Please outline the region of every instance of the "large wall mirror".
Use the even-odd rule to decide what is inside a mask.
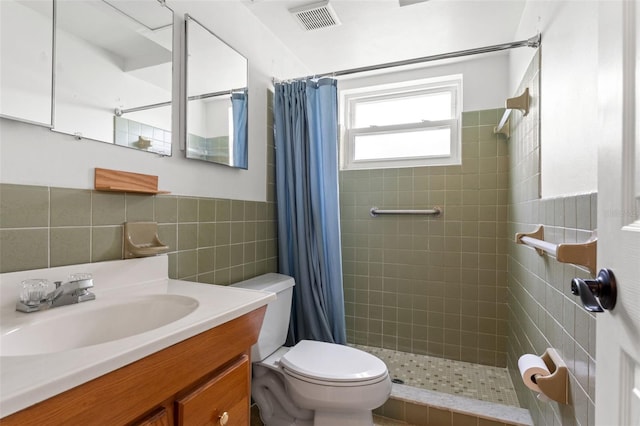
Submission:
[[[53,0],[0,0],[0,90],[2,97],[0,104],[0,116],[51,127],[53,59]]]
[[[54,130],[72,135],[163,155],[171,155],[173,12],[158,0],[56,0],[56,9]]]
[[[248,167],[247,139],[248,123],[247,75],[248,69],[247,59],[220,39],[191,16],[185,15],[187,65],[187,86],[186,157],[244,169]]]

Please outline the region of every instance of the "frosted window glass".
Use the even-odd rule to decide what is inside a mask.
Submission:
[[[449,156],[451,153],[450,149],[451,143],[451,131],[448,127],[443,129],[433,129],[399,133],[393,133],[362,135],[355,136],[355,146],[354,161],[368,160],[391,159],[423,157]]]
[[[450,92],[442,92],[434,94],[425,94],[395,98],[359,102],[355,107],[354,128],[361,128],[373,126],[379,126],[412,123],[419,123],[425,121],[434,121],[452,119],[452,101]]]

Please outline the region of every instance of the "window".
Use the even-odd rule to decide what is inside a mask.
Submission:
[[[344,130],[341,149],[341,169],[364,169],[461,164],[461,155],[460,120],[462,100],[462,77],[458,75],[435,79],[415,81],[392,85],[343,90],[341,94],[344,108]]]

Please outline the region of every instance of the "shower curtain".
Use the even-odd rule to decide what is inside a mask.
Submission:
[[[292,312],[287,342],[292,345],[304,339],[346,344],[342,274],[340,228],[338,199],[337,84],[335,79],[324,78],[317,81],[309,80],[275,84],[274,106],[276,161],[276,184],[278,207],[279,268],[281,273],[295,277],[295,282]]]
[[[245,91],[233,93],[231,97],[233,122],[233,138],[234,142],[233,159],[232,165],[241,168],[247,169],[248,165],[247,150],[247,126],[248,120],[247,95],[247,91]]]

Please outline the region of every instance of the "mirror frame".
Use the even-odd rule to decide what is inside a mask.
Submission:
[[[189,101],[221,96],[228,95],[231,103],[231,97],[237,93],[243,92],[246,97],[248,95],[249,62],[248,58],[213,32],[190,14],[185,13],[184,18],[184,24],[183,63],[185,76],[183,84],[184,96],[180,97],[184,100],[184,129],[182,133],[182,142],[181,147],[184,151],[185,158],[191,160],[196,160],[243,170],[248,170],[248,150],[249,146],[248,131],[248,103],[246,109],[246,119],[244,155],[244,164],[240,165],[231,164],[231,160],[227,163],[189,156],[188,152],[189,148],[189,128],[188,124],[189,112]],[[245,78],[246,86],[239,88],[231,88],[219,91],[189,96],[189,34],[189,22],[192,21],[245,60]]]

